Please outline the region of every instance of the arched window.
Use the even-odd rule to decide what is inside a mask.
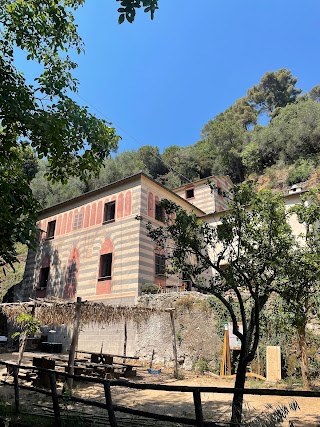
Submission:
[[[65,279],[65,283],[63,297],[67,299],[71,298],[75,298],[76,294],[77,284],[78,279],[79,261],[79,253],[77,249],[78,248],[73,248],[68,259],[68,263],[66,273]]]

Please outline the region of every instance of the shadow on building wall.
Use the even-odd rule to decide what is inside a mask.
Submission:
[[[13,301],[28,301],[31,299],[51,299],[51,298],[68,301],[75,299],[77,286],[78,274],[78,263],[79,255],[77,249],[73,248],[67,261],[63,263],[58,249],[54,244],[54,240],[41,240],[35,250],[29,250],[28,256],[27,267],[22,284],[18,287],[15,287]],[[41,333],[48,342],[62,343],[62,352],[68,351],[70,345],[72,333],[72,329],[66,325],[63,324],[59,325],[41,325]]]
[[[34,255],[34,263],[27,263],[29,269],[25,278],[26,285],[24,298],[26,301],[29,297],[42,298],[57,298],[61,299],[66,298],[74,298],[76,294],[78,268],[77,265],[77,260],[72,260],[69,262],[70,256],[66,265],[62,264],[59,251],[53,244],[53,240],[46,240],[39,243],[37,250]]]

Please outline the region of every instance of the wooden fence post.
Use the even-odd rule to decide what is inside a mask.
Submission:
[[[194,391],[193,392],[193,397],[195,410],[196,422],[196,426],[199,427],[203,427],[204,425],[203,415],[201,401],[201,397],[200,390],[196,390]]]
[[[177,354],[176,335],[175,329],[174,312],[175,309],[173,308],[169,308],[171,309],[166,309],[166,311],[169,311],[170,317],[171,328],[172,334],[172,342],[174,361],[174,378],[178,378],[178,369]]]
[[[126,356],[127,344],[127,322],[125,319],[124,324],[124,344],[123,355]],[[126,359],[124,356],[123,361],[123,363],[126,363]]]
[[[75,354],[77,349],[78,341],[80,326],[80,321],[81,301],[81,297],[77,297],[77,299],[75,307],[75,313],[73,331],[72,339],[69,352],[68,367],[68,373],[70,374],[74,374],[74,364]],[[69,390],[72,391],[73,380],[72,378],[68,378],[67,382]]]
[[[18,376],[19,368],[18,366],[14,366],[13,369],[14,384],[15,396],[15,405],[16,413],[19,413],[20,409],[19,400],[19,389]],[[7,368],[8,370],[8,367]]]
[[[256,351],[257,357],[257,374],[260,375],[261,375],[261,365],[260,358],[259,345],[257,348],[257,353]]]
[[[52,396],[53,407],[55,419],[55,422],[56,426],[60,427],[61,425],[60,410],[59,405],[59,401],[56,384],[56,375],[53,371],[49,373],[50,384]]]
[[[224,336],[223,351],[221,364],[220,371],[220,376],[232,375],[231,374],[231,357],[230,353],[229,334],[228,327],[229,326],[225,325]]]
[[[105,397],[106,401],[106,405],[108,413],[110,425],[112,427],[117,427],[117,423],[113,407],[112,400],[110,385],[110,383],[109,381],[105,381],[104,383]]]

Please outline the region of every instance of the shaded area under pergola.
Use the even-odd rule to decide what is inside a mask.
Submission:
[[[73,375],[74,369],[74,361],[77,348],[80,329],[80,325],[97,325],[99,327],[118,323],[122,321],[126,324],[129,321],[139,324],[148,320],[154,315],[158,315],[169,311],[172,331],[172,340],[174,360],[175,361],[174,374],[176,378],[178,376],[177,365],[177,357],[176,338],[174,320],[173,309],[162,309],[155,307],[112,305],[99,302],[82,301],[78,296],[77,301],[53,300],[45,300],[41,299],[31,300],[27,302],[7,303],[0,304],[0,310],[14,325],[19,315],[24,314],[30,314],[43,325],[50,326],[58,326],[65,325],[73,328],[68,364],[68,372]],[[19,363],[21,363],[22,356],[20,353]]]

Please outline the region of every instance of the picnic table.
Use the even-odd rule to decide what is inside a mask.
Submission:
[[[77,358],[77,353],[93,355],[100,356],[101,358],[105,357],[115,358],[130,359],[134,360],[138,360],[140,358],[137,356],[117,355],[113,354],[98,352],[93,352],[80,350],[76,350],[76,356]]]
[[[61,353],[62,351],[62,343],[48,342],[46,341],[41,343],[41,349],[43,352],[54,353]]]
[[[135,365],[124,363],[116,362],[114,363],[113,364],[114,368],[119,368],[120,370],[120,376],[122,373],[124,377],[131,377],[136,376],[136,369],[133,369],[138,367],[141,365]]]
[[[133,369],[138,367],[138,365],[134,365],[122,362],[118,362],[114,361],[114,358],[137,360],[140,358],[136,356],[115,355],[113,354],[100,353],[80,350],[76,350],[76,357],[78,356],[78,353],[90,355],[90,361],[84,362],[83,359],[78,359],[76,358],[76,362],[82,360],[82,364],[89,366],[98,368],[105,367],[109,369],[106,373],[117,374],[123,375],[125,377],[131,377],[136,375],[136,371],[137,370]]]

